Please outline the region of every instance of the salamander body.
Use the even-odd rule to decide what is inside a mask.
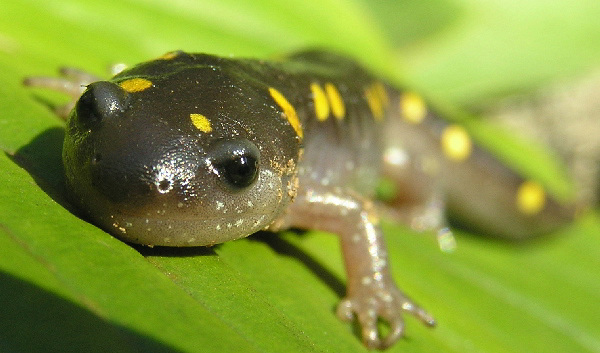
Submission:
[[[361,324],[364,343],[371,348],[387,348],[403,334],[402,312],[410,312],[428,325],[434,325],[433,318],[404,295],[395,284],[389,272],[386,250],[379,224],[380,215],[373,201],[377,184],[383,179],[392,181],[398,191],[386,202],[393,207],[392,215],[416,229],[446,232],[444,212],[447,204],[469,222],[492,233],[518,238],[549,230],[567,217],[563,207],[548,197],[538,183],[521,178],[474,145],[464,128],[439,120],[418,94],[397,89],[378,79],[347,57],[318,51],[295,53],[281,61],[223,58],[210,55],[173,52],[121,72],[108,81],[86,82],[82,93],[78,88],[62,89],[79,98],[68,118],[63,154],[67,185],[72,199],[94,223],[123,240],[140,244],[170,246],[205,246],[245,237],[261,229],[276,231],[292,227],[330,231],[340,237],[348,279],[347,294],[338,308],[339,317],[350,320],[355,316]],[[376,327],[378,318],[388,321],[392,330],[382,338]],[[57,86],[44,79],[31,79],[29,85]],[[90,76],[76,72],[71,74],[76,81],[93,81]]]

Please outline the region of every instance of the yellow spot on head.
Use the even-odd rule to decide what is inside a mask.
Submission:
[[[209,133],[212,131],[212,127],[210,122],[204,115],[195,113],[191,113],[190,116],[192,122],[195,127],[201,131],[205,133]]]
[[[329,100],[333,114],[337,119],[343,119],[346,113],[345,109],[345,105],[340,93],[334,85],[330,83],[326,83],[325,88],[326,94]]]
[[[157,59],[162,60],[169,60],[173,59],[179,55],[180,51],[172,51],[164,54]]]
[[[319,84],[315,83],[311,83],[310,87],[313,97],[314,106],[315,110],[315,115],[319,121],[324,121],[328,118],[330,111],[329,104],[326,97],[325,93]]]
[[[303,138],[303,130],[301,124],[299,120],[296,112],[294,108],[284,96],[278,91],[275,88],[269,87],[269,92],[271,96],[274,100],[281,108],[285,117],[295,131],[298,137],[301,139]]]
[[[529,215],[533,215],[538,213],[544,208],[546,200],[545,192],[543,188],[539,183],[532,181],[524,181],[519,187],[517,191],[516,199],[516,203],[518,210],[524,214]]]
[[[133,79],[128,79],[119,83],[120,87],[124,89],[127,92],[131,93],[140,92],[145,90],[150,87],[154,84],[149,80],[144,78],[131,78]]]
[[[441,144],[444,154],[450,159],[456,161],[462,161],[469,157],[472,151],[472,143],[467,131],[463,127],[456,125],[448,125],[443,132],[441,138]]]
[[[423,99],[418,95],[412,92],[406,92],[401,95],[399,105],[400,111],[404,119],[409,122],[417,124],[421,122],[425,117],[427,113],[427,107]]]

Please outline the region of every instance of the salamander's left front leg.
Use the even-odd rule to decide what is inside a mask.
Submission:
[[[378,224],[378,217],[372,203],[351,192],[318,190],[312,189],[304,194],[299,195],[291,207],[282,225],[310,229],[317,229],[337,233],[340,237],[348,280],[346,296],[337,308],[338,316],[345,320],[352,320],[355,316],[361,325],[363,342],[369,348],[384,349],[390,346],[403,335],[404,327],[402,313],[407,312],[415,316],[427,325],[434,326],[435,322],[431,316],[412,301],[398,289],[390,273],[387,252],[381,230]],[[390,333],[385,337],[381,337],[376,325],[380,318],[390,325]]]

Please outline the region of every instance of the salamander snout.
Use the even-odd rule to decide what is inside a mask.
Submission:
[[[128,93],[118,85],[114,83],[106,81],[99,81],[89,85],[76,104],[75,110],[78,121],[81,125],[89,128],[93,128],[102,122],[103,120],[116,118],[125,111],[128,105],[129,97]]]

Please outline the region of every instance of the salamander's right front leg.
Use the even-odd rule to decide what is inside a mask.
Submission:
[[[60,68],[60,75],[63,77],[28,77],[24,79],[23,84],[26,86],[44,88],[69,95],[72,99],[68,103],[55,107],[54,111],[57,115],[65,120],[81,95],[85,90],[89,84],[101,80],[101,78],[75,68],[67,68]]]
[[[297,197],[282,224],[282,228],[287,226],[328,231],[339,235],[344,258],[347,276],[347,294],[338,307],[338,316],[344,320],[351,320],[356,317],[362,328],[362,340],[369,349],[384,349],[390,346],[402,336],[404,331],[403,312],[409,312],[430,327],[435,325],[434,319],[399,290],[390,273],[387,252],[381,230],[378,224],[378,217],[371,202],[351,192],[320,190],[313,189]],[[380,318],[390,325],[390,333],[385,337],[381,337],[376,325]]]

